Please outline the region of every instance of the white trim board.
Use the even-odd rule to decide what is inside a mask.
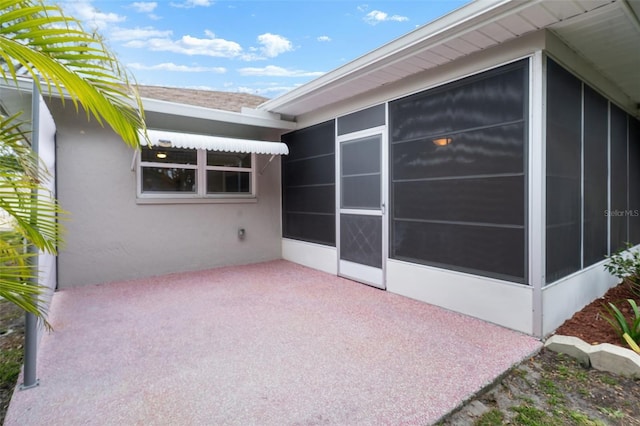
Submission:
[[[337,275],[337,249],[334,247],[284,238],[282,240],[282,255],[283,259],[325,272],[335,275]]]
[[[387,291],[425,302],[532,335],[532,287],[484,277],[389,259],[387,263]]]
[[[604,295],[609,288],[613,287],[618,283],[618,279],[607,272],[604,268],[604,260],[587,268],[544,287],[542,291],[542,302],[544,307],[542,336],[546,336],[554,331],[566,320],[570,318],[578,311],[594,300]]]

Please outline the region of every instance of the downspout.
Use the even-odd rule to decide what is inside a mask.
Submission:
[[[23,384],[20,386],[20,390],[26,390],[38,386],[39,382],[37,378],[37,357],[38,335],[38,318],[32,313],[27,312],[25,319],[25,335]],[[31,147],[35,154],[35,161],[38,161],[39,147],[39,119],[40,93],[34,79],[32,94],[32,130]],[[28,248],[28,252],[34,255],[29,258],[33,278],[30,281],[30,285],[38,286],[38,255],[39,251],[33,244],[29,244]],[[31,224],[36,224],[38,211],[32,210],[30,220]],[[38,190],[33,188],[31,197],[34,201],[38,196]]]

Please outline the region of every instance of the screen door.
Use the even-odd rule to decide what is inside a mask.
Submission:
[[[384,213],[382,163],[382,134],[352,139],[344,139],[339,142],[339,214],[337,226],[339,235],[339,274],[346,277],[381,288],[385,288],[383,269],[384,226],[383,219]]]

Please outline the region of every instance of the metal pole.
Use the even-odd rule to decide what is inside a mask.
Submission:
[[[24,372],[23,377],[23,383],[20,387],[21,390],[29,389],[38,386],[39,382],[37,378],[37,357],[38,335],[38,319],[33,313],[26,313],[25,322]],[[38,88],[34,80],[32,92],[32,135],[31,147],[37,157],[39,150],[39,108],[40,96]],[[34,255],[29,259],[33,277],[30,284],[33,285],[38,285],[38,249],[30,243],[28,251]],[[31,221],[33,225],[37,220],[37,212],[32,210]],[[35,188],[32,192],[32,199],[37,199],[39,193]]]
[[[20,390],[30,389],[39,385],[39,381],[37,378],[37,349],[38,321],[36,316],[31,313],[26,313],[25,334],[24,365],[23,383],[20,387]]]

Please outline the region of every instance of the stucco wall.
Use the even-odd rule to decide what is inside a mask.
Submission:
[[[136,173],[131,171],[132,151],[112,132],[93,123],[87,123],[83,114],[77,115],[70,104],[64,110],[53,104],[51,109],[57,124],[58,192],[60,203],[71,215],[66,223],[65,244],[59,254],[59,287],[61,288],[158,275],[175,272],[205,269],[225,265],[244,264],[281,258],[280,221],[280,161],[277,157],[258,178],[258,199],[257,203],[227,204],[166,204],[144,205],[136,204]],[[270,156],[258,155],[257,171],[261,171]],[[240,240],[237,235],[239,227],[246,228],[246,239]]]
[[[38,196],[50,202],[52,197],[56,196],[56,174],[55,141],[56,127],[53,119],[42,97],[38,95],[38,119],[33,121],[34,126],[37,122],[38,128],[33,130],[38,133],[38,154],[43,164],[46,168],[49,174],[48,180],[43,183],[49,192],[41,191]],[[45,252],[40,252],[38,259],[39,277],[39,284],[46,287],[47,291],[42,298],[47,308],[56,287],[56,256]]]

